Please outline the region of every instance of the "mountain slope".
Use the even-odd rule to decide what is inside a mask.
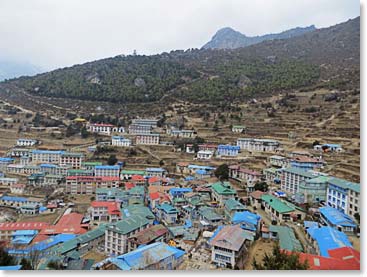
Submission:
[[[32,77],[23,77],[0,84],[0,93],[7,89],[11,91],[15,89],[39,96],[105,101],[120,103],[136,103],[178,99],[201,103],[205,102],[216,103],[223,101],[243,101],[252,97],[314,86],[344,89],[359,89],[359,64],[360,17],[328,28],[318,30],[287,39],[266,41],[243,48],[218,50],[209,49],[178,51],[151,56],[119,56],[53,71]]]
[[[302,28],[300,27],[295,28],[276,34],[268,34],[260,36],[249,37],[243,34],[228,27],[218,30],[211,40],[202,47],[204,49],[232,49],[249,46],[255,44],[268,40],[281,39],[285,39],[302,35],[309,32],[316,30],[315,25],[310,25],[312,26]]]

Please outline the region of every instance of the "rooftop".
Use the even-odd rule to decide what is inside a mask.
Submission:
[[[328,257],[329,257],[329,250],[336,249],[342,247],[352,247],[352,245],[349,240],[347,236],[342,232],[336,230],[330,227],[322,227],[320,228],[311,228],[307,229],[307,233],[317,242],[320,252],[321,256]]]
[[[236,210],[240,209],[245,210],[246,208],[245,206],[233,198],[231,198],[227,200],[224,203],[225,207],[230,210]]]
[[[231,222],[234,224],[239,224],[245,222],[249,223],[256,226],[261,218],[262,217],[254,213],[252,213],[248,211],[244,211],[242,212],[235,212],[235,213],[232,218]]]
[[[213,190],[219,194],[229,195],[233,195],[237,194],[236,190],[234,190],[231,186],[229,182],[223,182],[225,183],[219,182],[212,184],[211,187]]]
[[[235,251],[238,251],[242,246],[245,242],[246,240],[253,241],[253,238],[254,239],[252,234],[248,232],[243,230],[239,225],[235,225],[233,226],[225,226],[222,228],[220,230],[211,240],[210,243],[211,245],[220,247],[228,249]]]
[[[334,177],[330,177],[329,180],[329,184],[331,184],[340,187],[344,189],[351,190],[355,191],[359,193],[360,191],[360,184],[358,183],[350,182],[346,180]]]
[[[161,224],[157,224],[159,225],[154,225],[137,233],[128,239],[133,241],[138,244],[146,244],[150,243],[156,239],[168,233],[168,231],[166,227]]]
[[[287,202],[284,202],[273,196],[268,194],[263,194],[261,197],[261,199],[271,206],[273,209],[280,213],[288,213],[294,211],[295,209],[288,205]]]
[[[302,251],[302,246],[300,242],[295,236],[294,232],[292,228],[286,226],[282,226],[270,225],[269,227],[269,231],[277,233],[281,249],[292,251]]]
[[[92,207],[95,208],[103,207],[107,208],[107,211],[109,215],[121,215],[121,210],[120,212],[119,206],[117,202],[105,201],[93,201],[91,204]]]
[[[331,224],[341,226],[355,227],[357,226],[352,218],[340,211],[334,208],[330,207],[323,207],[319,208],[320,213],[331,223]]]
[[[183,256],[185,252],[174,247],[169,246],[162,242],[157,242],[139,248],[126,254],[110,259],[111,263],[115,264],[119,269],[124,270],[133,270],[144,269],[151,265],[157,264],[161,261],[166,259],[171,256],[173,256],[177,259]]]

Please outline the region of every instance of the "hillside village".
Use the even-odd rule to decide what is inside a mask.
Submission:
[[[309,269],[360,269],[359,219],[360,215],[359,136],[359,92],[345,91],[316,90],[308,93],[298,91],[292,94],[266,97],[206,113],[197,106],[183,102],[172,103],[159,112],[134,110],[129,116],[118,115],[111,105],[109,110],[103,102],[96,107],[85,105],[75,110],[60,103],[50,104],[56,99],[32,97],[22,105],[5,93],[0,104],[0,242],[9,254],[19,261],[24,257],[29,260],[33,269],[89,269],[93,270],[176,269],[253,269],[253,260],[260,262],[266,253],[270,253],[276,244],[287,253],[298,253],[301,260],[308,261]],[[317,112],[311,109],[318,104]],[[344,111],[337,112],[339,105]]]

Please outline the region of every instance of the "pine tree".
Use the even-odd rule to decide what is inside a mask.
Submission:
[[[258,264],[254,258],[252,265],[255,270],[305,270],[309,268],[308,261],[302,262],[299,259],[299,255],[295,253],[288,254],[284,251],[281,250],[278,244],[276,244],[273,249],[271,255],[265,254],[262,263]]]

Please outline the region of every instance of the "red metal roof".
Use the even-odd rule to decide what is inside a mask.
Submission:
[[[130,182],[126,182],[125,184],[125,188],[126,190],[130,190],[131,188],[135,187],[135,184]]]
[[[32,244],[35,243],[43,241],[49,238],[49,236],[47,235],[41,234],[37,234],[35,238],[32,240]]]
[[[51,226],[47,223],[43,222],[14,222],[10,223],[0,223],[0,231],[6,231],[25,230],[40,230],[49,226]]]
[[[90,126],[103,127],[116,127],[114,125],[110,124],[106,124],[102,123],[98,124],[99,123],[93,123],[95,124],[90,124]]]
[[[148,179],[148,181],[149,184],[155,183],[160,181],[161,179],[161,178],[157,176],[154,176]]]
[[[69,214],[63,215],[59,220],[56,225],[49,226],[43,229],[40,233],[49,235],[54,234],[68,233],[77,234],[82,234],[86,232],[87,230],[81,226],[82,218],[83,220],[84,215],[76,213],[71,213]]]
[[[184,166],[184,167],[189,165],[191,163],[187,162],[181,162],[177,163],[177,166]],[[189,146],[188,144],[187,146]]]
[[[11,184],[11,187],[14,188],[24,188],[27,186],[24,184]]]
[[[261,176],[261,173],[260,173],[256,171],[245,168],[242,168],[242,166],[239,170],[239,171],[249,175]]]
[[[153,192],[149,194],[151,200],[155,200],[159,198],[160,197],[160,193],[158,192]]]
[[[116,215],[121,216],[121,212],[119,208],[118,203],[114,202],[106,201],[93,201],[91,204],[91,205],[93,208],[100,207],[106,207],[108,210],[108,214],[111,215]]]
[[[293,158],[292,157],[292,161],[302,162],[307,163],[321,163],[322,161],[309,157],[305,156],[297,156]]]
[[[261,197],[264,193],[264,192],[257,190],[258,191],[254,191],[250,193],[250,196],[256,199],[261,199]]]
[[[144,181],[145,179],[143,176],[139,175],[132,175],[131,180],[136,181]]]
[[[297,253],[299,256],[301,262],[308,261],[310,271],[311,270],[360,270],[360,253],[352,248],[346,247],[334,249],[328,251],[330,257],[326,257],[304,253]],[[292,252],[284,250],[284,251],[289,254]]]

